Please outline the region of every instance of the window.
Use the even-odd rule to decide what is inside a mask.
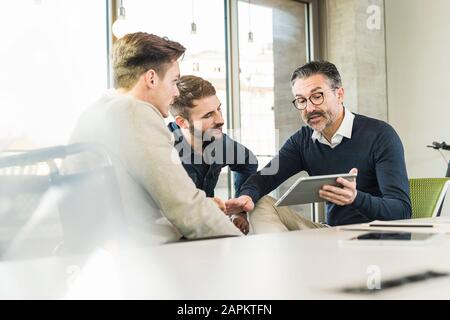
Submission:
[[[295,68],[307,62],[308,53],[307,36],[307,4],[289,0],[281,1],[253,0],[251,1],[239,1],[238,6],[239,30],[240,96],[241,135],[242,143],[251,149],[257,156],[261,167],[267,164],[288,137],[299,128],[299,122],[296,112],[292,108],[290,102],[292,95],[290,87],[290,77]]]
[[[180,64],[180,70],[182,75],[192,74],[208,80],[215,86],[218,96],[222,103],[225,117],[227,108],[226,94],[225,41],[224,9],[223,0],[148,0],[144,1],[138,0],[127,0],[123,2],[126,9],[126,16],[128,32],[142,31],[155,34],[159,36],[165,36],[182,44],[187,49],[184,57]],[[192,34],[192,22],[196,25],[196,32]],[[151,11],[151,18],[148,17]]]
[[[57,0],[23,0],[4,3],[2,7],[5,13],[0,20],[0,30],[3,30],[0,51],[0,104],[1,108],[0,125],[0,151],[4,149],[29,149],[66,143],[78,117],[85,107],[99,96],[103,90],[107,88],[107,38],[106,27],[107,8],[106,1],[79,0],[70,2]]]

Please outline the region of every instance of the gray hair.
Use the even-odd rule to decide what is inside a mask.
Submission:
[[[296,80],[299,79],[307,78],[314,75],[319,74],[323,75],[328,79],[329,83],[332,88],[340,88],[342,85],[342,81],[339,72],[334,64],[327,61],[312,61],[296,69],[293,73],[291,79],[291,85],[293,86]]]

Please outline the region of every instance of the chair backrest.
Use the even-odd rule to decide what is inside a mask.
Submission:
[[[40,227],[48,214],[50,207],[52,214],[50,231],[58,229],[53,238],[57,240],[56,245],[64,241],[64,252],[69,253],[88,250],[93,247],[112,239],[116,239],[125,233],[123,218],[123,210],[114,168],[109,154],[102,146],[90,144],[75,144],[67,146],[54,147],[30,151],[15,155],[0,158],[0,259],[4,253],[15,252],[13,256],[25,256],[43,247],[41,239],[36,239],[31,231],[30,225],[36,226],[37,221]],[[69,160],[75,156],[79,165],[70,170],[64,168],[65,162]],[[40,250],[45,253],[51,253],[56,246],[53,239],[51,249]],[[94,159],[91,167],[86,166],[85,158]],[[45,170],[38,168],[42,163],[46,163]],[[20,243],[20,249],[16,249],[16,243]]]
[[[413,218],[426,218],[439,216],[442,205],[447,191],[450,185],[450,178],[417,178],[409,180],[410,186],[410,193],[412,208]]]

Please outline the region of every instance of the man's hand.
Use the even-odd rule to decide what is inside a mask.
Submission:
[[[319,192],[320,197],[327,201],[331,202],[338,205],[343,206],[349,205],[353,203],[355,199],[357,194],[356,185],[356,178],[352,183],[344,178],[339,178],[335,181],[343,186],[342,188],[329,185],[324,185]],[[357,174],[357,169],[353,168],[349,173]]]
[[[228,214],[236,214],[244,212],[249,212],[253,210],[254,208],[254,204],[251,198],[252,197],[246,196],[248,195],[244,195],[237,198],[231,199],[226,201],[225,203],[226,211],[224,211]]]
[[[225,202],[221,199],[217,197],[213,197],[215,198],[211,198],[216,204],[219,208],[219,209],[225,213],[226,213],[226,211]]]
[[[247,219],[247,214],[244,212],[240,213],[231,215],[231,220],[234,224],[235,226],[241,230],[241,232],[247,235],[249,231],[249,223]]]

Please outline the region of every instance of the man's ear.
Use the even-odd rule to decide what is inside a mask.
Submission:
[[[179,127],[183,129],[187,129],[189,128],[189,124],[188,120],[180,116],[176,116],[175,118],[175,122]]]
[[[156,85],[158,80],[158,76],[155,70],[151,69],[149,69],[144,75],[145,82],[148,87],[150,88],[154,88]]]
[[[343,105],[344,100],[345,92],[343,87],[341,87],[337,89],[337,95],[339,102]]]

